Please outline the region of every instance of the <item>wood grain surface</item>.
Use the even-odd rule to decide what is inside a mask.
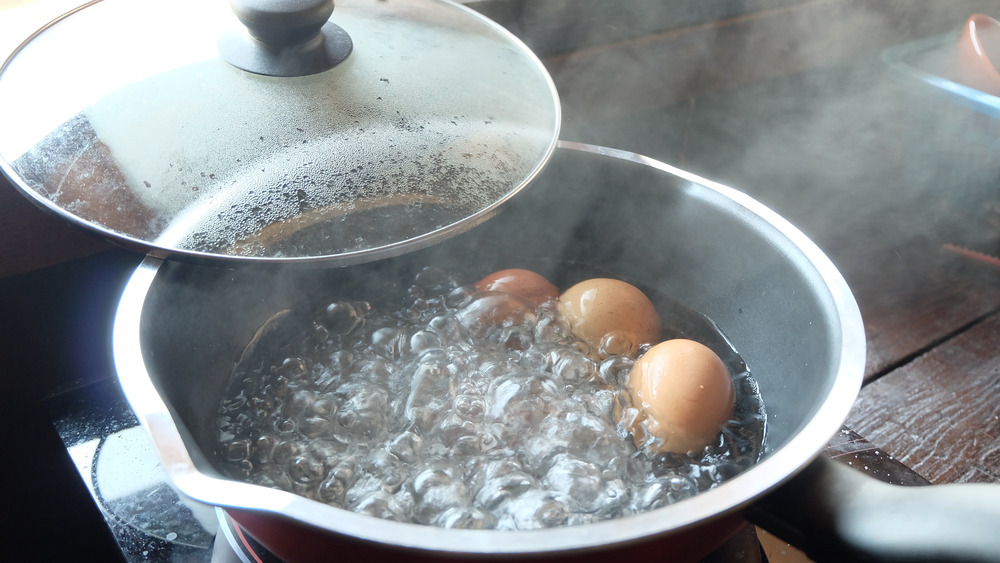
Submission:
[[[110,244],[75,227],[70,226],[54,216],[39,209],[13,188],[6,179],[0,176],[0,277],[16,275],[82,258],[111,248]]]
[[[1000,482],[1000,355],[1000,314],[993,314],[870,384],[864,388],[848,420],[849,425],[872,442],[892,453],[902,462],[933,483],[976,482]]]
[[[1000,308],[1000,269],[971,262],[944,249],[944,243],[935,238],[870,251],[878,254],[866,263],[874,266],[866,271],[850,272],[848,280],[859,302],[865,324],[868,341],[866,368],[866,380],[870,381],[888,374],[993,314]]]

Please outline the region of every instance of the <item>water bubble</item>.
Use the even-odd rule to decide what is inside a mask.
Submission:
[[[375,358],[361,365],[357,366],[360,376],[374,383],[385,385],[390,384],[392,380],[393,364],[381,358]]]
[[[450,508],[467,506],[470,494],[457,469],[446,465],[438,465],[423,469],[416,474],[413,480],[413,495],[416,503],[415,510],[415,516],[419,522],[431,523],[436,515]]]
[[[539,342],[556,343],[564,344],[575,340],[569,327],[564,321],[552,315],[543,315],[538,318],[534,328],[534,334],[535,340]]]
[[[464,437],[473,436],[477,434],[478,429],[477,425],[456,413],[453,412],[440,417],[436,429],[446,445],[454,445],[457,440]]]
[[[410,518],[410,512],[405,505],[401,504],[392,494],[384,491],[377,491],[372,493],[361,495],[357,502],[350,506],[355,512],[383,519],[397,521],[408,521]]]
[[[290,381],[288,378],[282,375],[278,375],[277,377],[274,377],[270,385],[270,393],[279,398],[284,397],[289,389]],[[265,394],[269,391],[265,388]]]
[[[335,302],[330,304],[326,307],[323,319],[323,323],[330,332],[334,334],[345,335],[350,333],[363,323],[363,315],[352,303],[346,302]]]
[[[558,526],[565,524],[570,512],[567,508],[565,500],[555,494],[542,491],[531,490],[507,502],[500,508],[499,526],[506,529],[521,530],[537,529]]]
[[[310,409],[316,401],[316,394],[313,390],[307,389],[302,389],[294,392],[288,400],[283,406],[283,410],[284,414],[292,418],[297,418]]]
[[[631,501],[630,491],[624,480],[619,478],[605,480],[605,487],[601,498],[601,502],[597,504],[595,512],[604,517],[619,515],[623,514],[627,511]]]
[[[691,479],[679,475],[675,475],[654,480],[641,490],[638,495],[638,505],[641,509],[650,510],[671,504],[690,497],[697,493],[697,487]]]
[[[330,339],[331,335],[329,330],[321,324],[315,323],[311,337],[313,341],[317,346],[321,346],[327,343]]]
[[[531,331],[517,327],[504,329],[500,334],[499,341],[503,349],[510,351],[517,351],[519,352],[529,350],[533,342],[533,336]]]
[[[446,272],[439,268],[431,267],[424,267],[415,277],[415,281],[417,285],[436,293],[451,289],[451,281]]]
[[[421,298],[413,299],[407,311],[409,320],[410,319],[414,322],[418,322],[423,318],[424,314],[432,309],[432,303],[425,299]]]
[[[481,393],[476,390],[472,390],[459,394],[454,398],[453,403],[456,412],[462,417],[467,420],[481,420],[485,414],[486,410],[486,403]]]
[[[248,402],[249,406],[249,411],[252,416],[261,419],[269,419],[275,411],[275,403],[272,399],[264,397],[251,397]]]
[[[437,526],[445,528],[464,529],[491,529],[495,528],[497,521],[496,516],[484,510],[473,507],[452,507],[445,510],[435,517],[431,523]]]
[[[596,465],[565,455],[557,456],[554,463],[544,477],[543,482],[550,490],[562,493],[573,503],[579,506],[584,512],[594,512],[598,507],[604,488],[601,471]]]
[[[345,482],[336,478],[332,472],[320,484],[317,490],[317,497],[323,502],[336,506],[343,506],[346,498],[346,492],[349,487]]]
[[[580,398],[582,403],[589,413],[598,417],[603,421],[609,421],[614,420],[615,410],[622,392],[610,389],[599,389],[589,393],[583,393]]]
[[[226,461],[235,462],[241,461],[249,458],[250,454],[250,444],[248,440],[240,439],[224,444],[220,452],[221,457]]]
[[[549,412],[549,407],[554,401],[556,393],[551,382],[532,375],[526,379],[514,377],[499,378],[490,389],[487,414],[493,419],[503,423],[509,434],[518,434],[529,428],[536,427]]]
[[[274,436],[266,435],[262,435],[255,440],[253,445],[251,457],[252,460],[260,464],[268,463],[271,461],[274,448],[278,441]]]
[[[329,359],[326,363],[327,368],[334,377],[339,377],[351,372],[354,361],[354,354],[348,350],[337,350],[329,355]]]
[[[484,435],[477,434],[461,436],[451,441],[447,456],[456,459],[461,459],[477,455],[495,447],[495,441],[493,436],[488,434]]]
[[[328,419],[320,417],[310,417],[299,422],[297,428],[304,437],[312,439],[326,435],[332,431],[331,423]]]
[[[294,420],[285,418],[286,419],[279,419],[275,425],[275,429],[281,434],[289,434],[295,431],[297,425]]]
[[[276,443],[272,450],[272,460],[275,464],[282,465],[287,463],[300,452],[301,448],[296,444],[289,441],[281,440]]]
[[[445,410],[448,402],[451,379],[450,372],[432,358],[428,362],[418,364],[414,372],[412,386],[406,400],[404,412],[408,420],[417,424],[418,428],[426,431],[433,427],[441,412]]]
[[[598,370],[598,376],[603,381],[610,385],[621,388],[627,387],[629,375],[634,364],[632,359],[625,357],[618,356],[604,359],[600,364]]]
[[[372,335],[371,338],[372,349],[378,354],[387,359],[396,360],[403,356],[408,350],[409,339],[405,333],[397,328],[389,327],[377,329]]]
[[[695,491],[700,490],[706,490],[720,483],[717,466],[709,462],[699,465],[693,465],[688,468],[687,475],[690,481],[694,482]]]
[[[465,306],[473,299],[474,289],[468,286],[461,286],[455,288],[447,295],[445,303],[449,308],[457,309]]]
[[[638,352],[639,343],[636,341],[636,337],[632,333],[623,331],[610,331],[602,337],[598,346],[598,353],[601,358],[605,358],[615,356],[636,357]]]
[[[223,400],[220,406],[220,413],[235,413],[244,410],[247,401],[245,396],[239,395],[233,398]]]
[[[253,473],[254,466],[251,461],[245,459],[231,465],[230,472],[239,477],[245,479],[249,477]]]
[[[522,299],[511,294],[495,292],[480,293],[457,314],[457,318],[473,335],[482,336],[489,327],[508,327],[525,323],[533,323],[536,317],[533,307]]]
[[[304,412],[308,413],[309,416],[329,420],[333,419],[338,410],[338,403],[334,397],[322,397],[313,401],[309,407]]]
[[[291,357],[283,359],[282,363],[273,371],[291,379],[299,379],[305,376],[309,370],[308,364],[301,358],[294,358]],[[250,394],[251,396],[257,393],[255,388]]]
[[[597,372],[596,365],[592,360],[585,356],[574,351],[565,351],[553,366],[553,375],[565,382],[575,382],[585,380],[595,376]]]
[[[467,335],[463,326],[454,316],[448,315],[439,315],[434,317],[429,321],[428,326],[430,331],[439,336],[442,341],[447,342],[453,345],[457,345],[466,341]]]
[[[502,465],[498,468],[486,468],[486,478],[482,486],[476,494],[476,503],[484,508],[492,510],[508,499],[515,498],[537,486],[537,480],[529,473],[523,470],[519,464],[512,462],[494,462]]]
[[[441,344],[441,340],[439,336],[433,332],[425,330],[415,332],[410,338],[409,347],[413,352],[419,352],[431,348],[439,348]]]
[[[426,294],[426,289],[420,286],[409,286],[406,291],[406,298],[411,304],[419,300],[423,300],[423,299]]]
[[[363,437],[375,437],[381,434],[385,428],[386,416],[388,409],[388,398],[385,390],[373,385],[351,386],[353,391],[340,409],[336,420],[353,435]]]
[[[424,450],[424,439],[418,434],[411,431],[406,431],[396,437],[389,445],[389,451],[400,460],[405,463],[413,463],[422,458]]]
[[[289,470],[289,474],[294,481],[301,484],[314,484],[319,482],[323,477],[326,471],[323,463],[306,456],[298,456],[292,460]]]

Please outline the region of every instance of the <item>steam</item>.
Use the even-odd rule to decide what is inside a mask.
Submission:
[[[563,139],[605,145],[645,154],[747,192],[793,222],[823,248],[838,249],[833,261],[876,266],[871,243],[878,239],[881,249],[898,245],[903,259],[907,248],[951,242],[971,245],[982,233],[988,206],[1000,200],[1000,178],[995,151],[1000,151],[1000,139],[970,137],[970,110],[913,77],[895,71],[882,57],[889,50],[957,31],[974,12],[1000,16],[995,2],[977,1],[913,3],[899,0],[873,3],[838,0],[745,2],[544,2],[497,12],[497,2],[470,2],[472,6],[509,25],[543,58],[559,89],[564,111]]]

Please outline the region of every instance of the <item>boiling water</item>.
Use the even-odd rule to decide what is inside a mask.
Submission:
[[[762,449],[765,416],[756,385],[739,356],[709,321],[659,295],[651,295],[664,319],[664,338],[682,336],[702,341],[720,353],[734,377],[737,407],[717,442],[694,454],[650,454],[636,449],[627,428],[637,412],[623,389],[634,360],[617,356],[595,361],[586,345],[574,337],[551,302],[500,325],[481,323],[497,300],[477,300],[472,288],[454,275],[430,268],[422,270],[402,295],[389,302],[332,300],[301,315],[279,315],[262,329],[234,372],[218,414],[219,458],[234,477],[265,486],[278,488],[345,509],[387,519],[458,528],[527,529],[592,522],[654,509],[712,488],[756,461]]]

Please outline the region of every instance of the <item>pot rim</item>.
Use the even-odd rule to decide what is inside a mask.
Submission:
[[[460,530],[382,520],[326,505],[291,493],[205,475],[198,470],[187,450],[171,412],[158,394],[142,360],[139,326],[144,300],[163,260],[150,255],[140,264],[126,286],[115,319],[113,331],[113,355],[120,383],[141,424],[145,426],[162,460],[164,468],[179,490],[196,501],[216,506],[273,513],[329,532],[383,544],[426,551],[474,554],[536,554],[572,551],[626,544],[676,532],[743,509],[760,496],[794,476],[811,461],[840,429],[859,392],[864,374],[866,342],[860,310],[846,282],[829,258],[797,228],[762,204],[742,192],[633,152],[561,140],[558,148],[590,153],[645,165],[708,188],[732,200],[760,218],[786,238],[802,253],[827,287],[839,324],[839,364],[830,389],[812,416],[785,444],[745,471],[714,488],[683,501],[647,512],[599,523],[524,531]]]

